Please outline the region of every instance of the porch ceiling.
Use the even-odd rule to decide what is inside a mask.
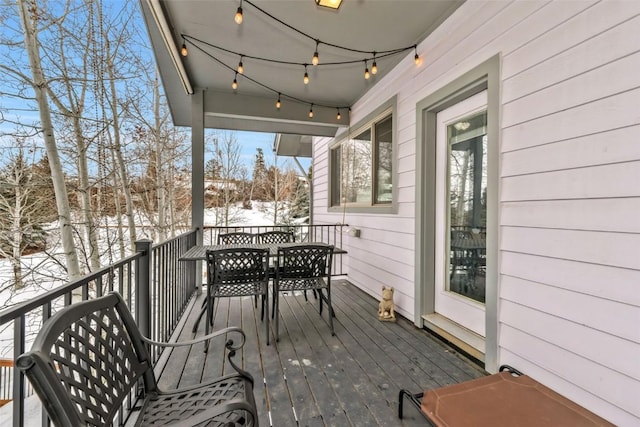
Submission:
[[[415,55],[413,49],[377,60],[379,72],[368,80],[363,79],[364,61],[370,54],[349,52],[319,43],[320,67],[308,66],[310,84],[303,84],[304,66],[288,65],[243,58],[245,73],[237,77],[239,88],[235,91],[230,87],[240,58],[238,54],[298,63],[310,63],[315,47],[315,40],[370,52],[417,45],[465,0],[344,0],[338,12],[317,6],[313,0],[251,0],[251,2],[271,15],[314,38],[310,39],[268,17],[246,1],[242,3],[244,22],[238,26],[233,19],[241,0],[141,0],[142,10],[175,126],[191,126],[191,101],[177,69],[182,65],[185,78],[193,89],[205,89],[205,126],[210,128],[257,131],[302,135],[334,136],[340,127],[348,124],[347,108],[367,92],[404,58]],[[185,59],[178,54],[184,35],[189,52]],[[325,65],[330,62],[339,62],[357,60],[353,65]],[[281,110],[274,108],[279,91],[282,95]],[[341,107],[341,119],[337,120],[335,107]],[[167,41],[163,36],[163,20],[166,24]],[[307,117],[313,103],[314,118]]]

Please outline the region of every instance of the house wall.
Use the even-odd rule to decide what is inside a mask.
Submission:
[[[416,69],[411,55],[352,107],[352,123],[356,123],[382,103],[397,94],[397,160],[395,182],[399,207],[394,215],[328,213],[328,139],[314,140],[314,215],[316,223],[345,222],[362,230],[360,238],[345,237],[350,281],[377,297],[383,284],[396,286],[395,301],[399,312],[410,319],[420,318],[414,311],[415,284],[414,275],[416,179],[416,103],[497,53],[501,55],[501,94],[499,196],[498,363],[510,363],[559,392],[620,426],[640,425],[640,252],[640,67],[640,1],[605,1],[574,1],[466,2],[418,47],[424,63]]]

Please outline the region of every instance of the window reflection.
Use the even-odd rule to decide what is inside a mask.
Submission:
[[[449,290],[480,302],[485,302],[486,258],[486,227],[487,159],[486,110],[484,112],[463,118],[447,128],[449,145],[448,168],[449,224],[450,231]]]

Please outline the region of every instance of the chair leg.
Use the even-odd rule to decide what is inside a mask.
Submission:
[[[211,298],[208,294],[207,297],[206,311],[205,326],[205,335],[209,335],[209,328],[210,324],[209,319],[212,318],[212,312],[213,310],[211,302]],[[208,351],[209,342],[208,340],[204,342],[204,352],[207,353]]]
[[[323,289],[318,289],[317,292],[318,292],[320,297],[319,300],[319,311],[320,315],[322,315],[323,307],[323,302],[324,296],[322,290]],[[315,288],[314,291],[314,296],[316,292]]]
[[[328,314],[330,327],[332,336],[335,336],[335,334],[333,322],[333,310],[331,300],[331,293],[329,288],[327,288],[327,304],[329,313]],[[322,302],[322,292],[320,289],[319,292],[321,292],[320,299]]]
[[[210,304],[209,319],[209,323],[212,327],[214,322],[213,315],[213,310],[215,299],[215,297],[211,296],[209,300]]]
[[[207,312],[207,298],[209,298],[205,296],[205,298],[203,301],[200,313],[194,323],[192,330],[193,333],[196,333],[198,329],[200,322]]]
[[[275,288],[272,292],[272,300],[273,298],[272,305],[272,312],[271,314],[273,320],[275,318],[276,304],[276,293]]]
[[[266,341],[267,345],[270,345],[270,337],[269,320],[269,316],[268,295],[269,292],[268,287],[265,293],[262,297],[262,309],[263,311],[262,316],[264,320],[265,324],[266,332]],[[264,311],[266,307],[266,316],[264,316]]]
[[[273,315],[275,316],[275,337],[277,343],[279,340],[279,293],[277,289],[275,290],[274,305],[274,311]]]

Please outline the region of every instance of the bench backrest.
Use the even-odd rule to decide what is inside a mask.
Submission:
[[[98,426],[111,425],[125,398],[136,386],[138,378],[143,377],[146,391],[156,390],[156,384],[148,353],[130,312],[120,295],[112,293],[102,297],[70,305],[47,320],[36,338],[31,350],[17,358],[17,366],[24,371],[54,423],[59,426],[94,425]]]

